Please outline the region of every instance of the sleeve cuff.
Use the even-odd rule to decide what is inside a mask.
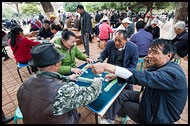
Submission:
[[[115,75],[124,79],[126,79],[133,75],[132,72],[131,72],[125,68],[117,66],[116,65],[115,71]]]

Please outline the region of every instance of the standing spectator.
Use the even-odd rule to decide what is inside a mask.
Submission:
[[[133,34],[130,39],[130,41],[135,43],[138,47],[139,58],[145,58],[143,57],[147,56],[150,44],[153,40],[153,35],[150,33],[144,30],[144,22],[142,21],[138,21],[136,24],[137,33]]]
[[[80,19],[79,21],[78,16],[77,14],[76,17],[74,21],[74,28],[78,28],[79,26]]]
[[[39,14],[39,18],[38,18],[43,25],[44,17],[40,12]]]
[[[116,31],[113,31],[108,23],[109,19],[106,17],[102,19],[101,19],[103,23],[99,26],[99,31],[100,31],[99,35],[99,39],[102,41],[106,41],[107,42],[109,38],[109,33],[113,33]]]
[[[151,33],[153,35],[153,39],[156,39],[160,37],[160,29],[157,25],[158,23],[158,19],[156,18],[154,18],[151,23],[152,24],[145,28],[146,31]]]
[[[62,19],[63,15],[62,13],[59,9],[58,11],[58,15],[59,13],[58,18],[59,18],[59,22],[63,27],[63,17]]]
[[[66,28],[72,28],[72,23],[71,25],[72,21],[72,16],[68,16],[70,17],[67,17],[65,24],[66,22]]]
[[[127,8],[127,18],[128,16],[131,21],[132,19],[132,14],[131,7],[129,5]]]
[[[66,19],[66,15],[67,14],[63,13],[63,27],[64,29],[65,22],[67,18]]]
[[[37,39],[40,40],[43,38],[45,39],[49,39],[53,38],[54,34],[51,32],[50,27],[50,22],[47,20],[44,21],[44,26],[40,29],[38,35],[37,34]]]
[[[78,14],[79,12],[81,16],[80,17],[80,21],[78,30],[80,31],[81,29],[81,35],[83,42],[85,50],[84,54],[85,52],[87,55],[88,57],[90,53],[89,48],[89,34],[93,33],[92,32],[91,16],[85,11],[83,6],[82,5],[78,5],[77,8]]]
[[[168,17],[168,21],[170,21],[170,19],[174,17],[174,11],[172,11],[172,12]]]
[[[98,24],[99,23],[101,19],[101,16],[98,11],[96,11],[95,20]]]

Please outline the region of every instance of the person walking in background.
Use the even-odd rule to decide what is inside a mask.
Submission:
[[[78,5],[77,8],[78,14],[79,12],[81,16],[80,17],[80,21],[78,31],[81,31],[81,35],[83,42],[85,51],[84,54],[85,52],[88,57],[90,53],[89,46],[89,34],[91,34],[93,32],[92,29],[91,16],[85,11],[83,6],[82,5]]]

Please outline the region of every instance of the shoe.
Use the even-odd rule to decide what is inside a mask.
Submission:
[[[3,123],[7,123],[13,120],[15,118],[12,116],[7,116],[7,118],[6,116],[4,120],[2,120]]]
[[[114,124],[114,120],[112,120],[108,119],[108,120],[100,117],[99,115],[98,118],[98,124]]]
[[[6,57],[5,57],[3,61],[5,61],[9,59],[11,57],[8,56]]]

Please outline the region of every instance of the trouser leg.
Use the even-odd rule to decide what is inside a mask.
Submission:
[[[127,108],[123,106],[125,106],[125,103],[130,102],[139,103],[139,92],[130,90],[123,90],[122,92],[110,107],[106,113],[106,118],[112,120],[114,120],[116,115],[117,115],[119,111],[119,114],[123,112],[121,111],[127,112],[124,110],[123,109]],[[128,106],[128,109],[130,109],[130,107],[133,109],[131,106]],[[136,106],[135,109],[137,109]],[[130,116],[132,115],[128,116],[131,118]]]
[[[89,56],[89,33],[87,36],[83,34],[82,37],[83,35],[83,42],[85,51],[87,56]]]

